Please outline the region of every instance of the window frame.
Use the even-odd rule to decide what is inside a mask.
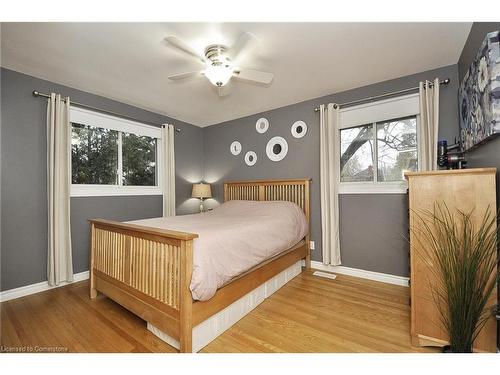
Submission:
[[[419,136],[420,111],[419,106],[419,94],[415,93],[362,104],[355,106],[340,109],[337,133],[337,144],[338,152],[335,153],[335,164],[339,170],[338,177],[338,194],[405,194],[408,188],[408,184],[406,180],[398,181],[377,181],[378,175],[378,146],[376,141],[377,137],[377,123],[398,119],[412,117],[416,117],[417,149],[417,157],[418,165],[420,165],[420,153],[418,152]],[[375,146],[373,158],[374,174],[374,181],[341,182],[340,178],[340,167],[341,145],[340,134],[341,130],[370,124],[373,127]]]
[[[162,133],[161,128],[159,128],[130,120],[98,112],[76,107],[70,107],[70,138],[72,134],[72,122],[76,123],[118,131],[118,169],[117,171],[119,184],[108,185],[104,184],[71,184],[70,197],[109,196],[160,195],[163,193],[162,168],[162,162],[161,138]],[[157,139],[156,156],[156,162],[157,186],[137,186],[123,185],[123,177],[122,132],[131,133],[140,136],[146,136]],[[72,152],[70,152],[70,158],[72,158]]]

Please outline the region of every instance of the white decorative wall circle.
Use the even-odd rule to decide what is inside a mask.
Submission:
[[[242,149],[242,147],[241,143],[237,141],[233,141],[230,146],[230,150],[233,155],[239,155]]]
[[[255,152],[253,151],[248,151],[245,155],[245,162],[248,166],[252,166],[256,163],[257,159],[257,156]]]
[[[302,138],[307,132],[307,124],[303,121],[299,120],[299,121],[294,122],[291,128],[291,132],[294,138]]]
[[[288,145],[286,140],[283,137],[277,136],[272,138],[271,138],[267,144],[266,149],[266,153],[269,159],[273,161],[281,161],[286,155],[288,151]]]
[[[265,118],[259,118],[256,123],[256,129],[258,133],[264,133],[268,130],[269,126],[269,121]]]

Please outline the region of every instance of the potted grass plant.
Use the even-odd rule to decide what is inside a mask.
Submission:
[[[435,302],[439,311],[443,327],[449,336],[449,346],[442,349],[446,352],[468,353],[472,351],[474,342],[493,312],[494,307],[489,305],[489,300],[498,282],[498,257],[496,216],[490,208],[485,211],[481,218],[479,225],[474,225],[471,215],[479,213],[473,211],[465,212],[458,210],[453,215],[445,204],[436,204],[433,211],[414,212],[417,218],[416,224],[412,229],[421,245],[421,257],[427,264],[438,282],[431,286]]]

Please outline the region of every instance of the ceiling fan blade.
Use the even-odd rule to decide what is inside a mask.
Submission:
[[[239,37],[232,47],[230,47],[227,53],[229,58],[235,63],[241,60],[252,50],[257,46],[258,42],[257,38],[252,34],[248,32],[243,32]]]
[[[275,74],[256,70],[240,68],[234,70],[233,77],[241,80],[255,82],[267,85],[271,83]]]
[[[203,75],[203,71],[197,71],[195,72],[188,72],[176,74],[169,75],[168,78],[168,79],[173,80],[180,80],[194,77]]]
[[[174,36],[169,36],[165,38],[165,40],[174,47],[194,57],[201,62],[204,63],[206,60],[205,56],[202,55],[180,39]]]

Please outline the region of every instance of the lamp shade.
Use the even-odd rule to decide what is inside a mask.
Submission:
[[[210,198],[212,197],[211,190],[211,186],[208,184],[198,183],[200,184],[193,184],[192,191],[192,197],[195,198]]]
[[[233,69],[227,65],[219,64],[213,64],[206,69],[204,73],[209,80],[212,84],[219,87],[224,86],[228,83],[233,74]]]

